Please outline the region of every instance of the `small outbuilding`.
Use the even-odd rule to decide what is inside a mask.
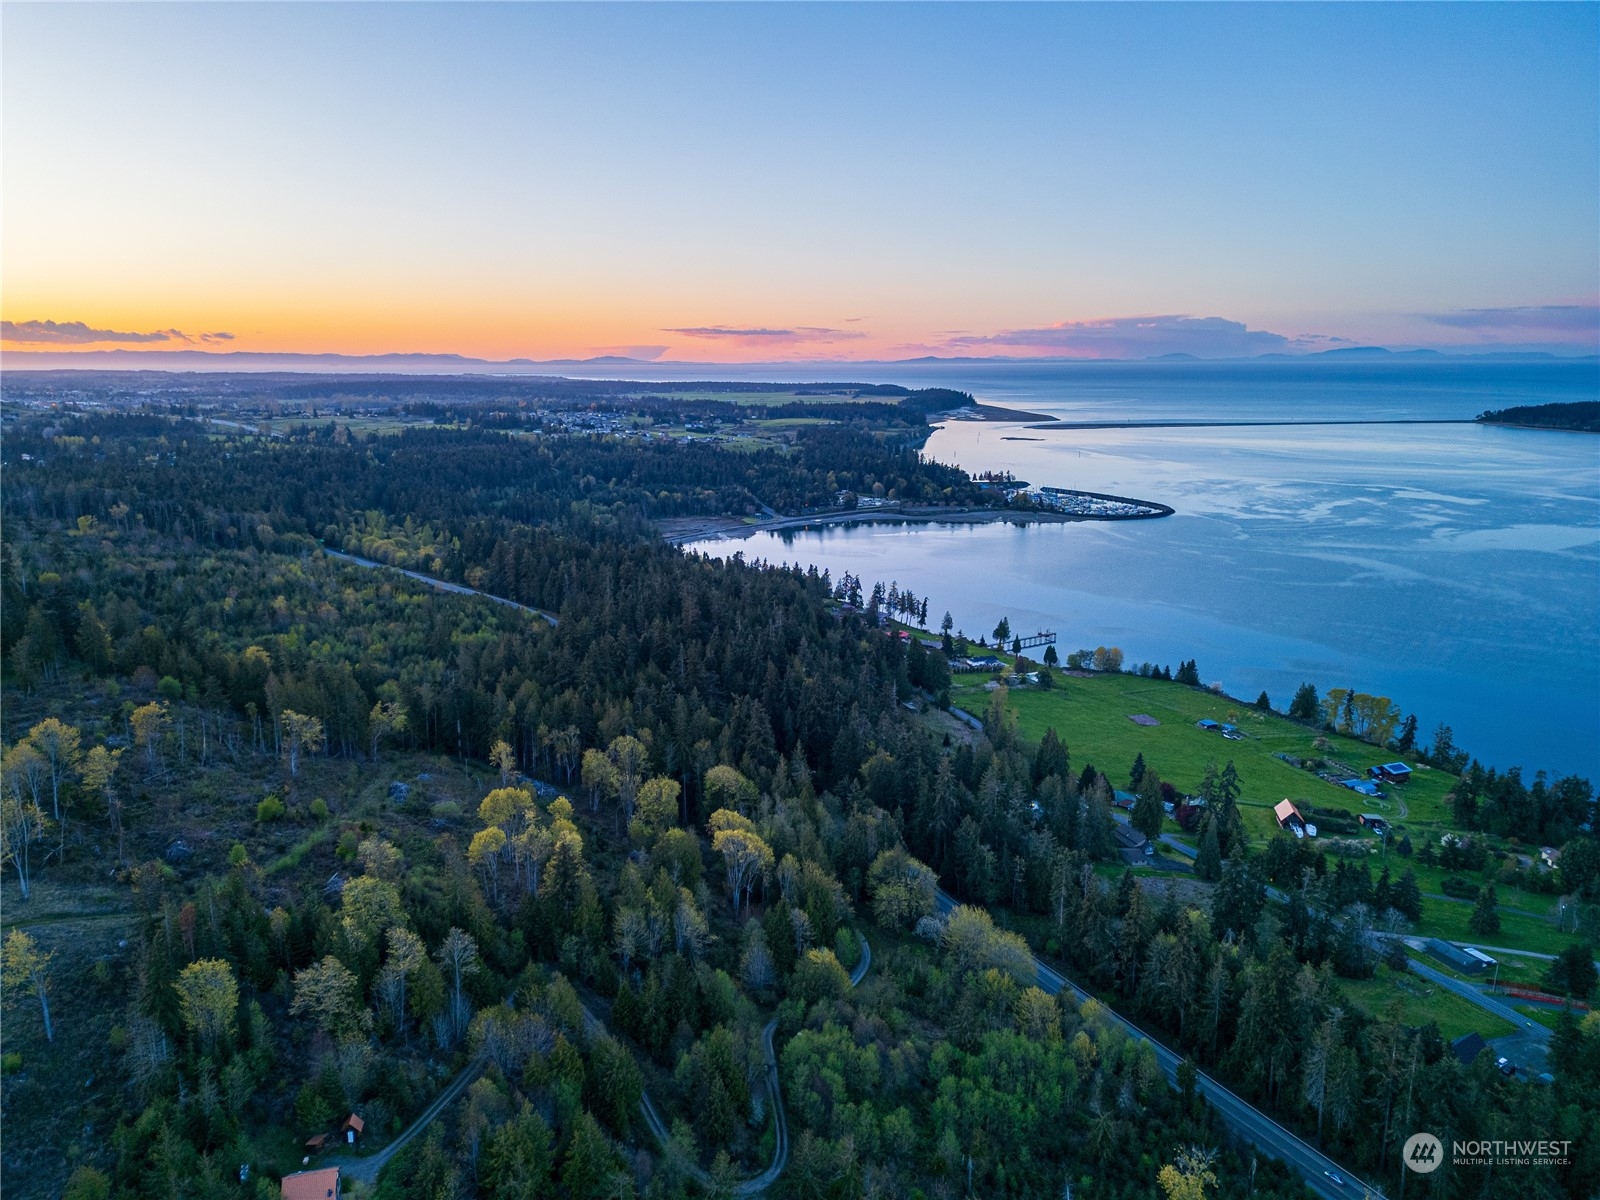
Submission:
[[[1196,722],[1197,727],[1205,731],[1211,732],[1220,731],[1222,727],[1220,723],[1211,719],[1203,719]]]
[[[357,1113],[351,1112],[340,1126],[340,1132],[347,1144],[354,1145],[364,1133],[364,1121]]]
[[[1380,835],[1384,834],[1388,827],[1387,819],[1381,815],[1363,813],[1358,816],[1358,823],[1372,832]]]
[[[281,1200],[338,1200],[340,1193],[340,1170],[336,1167],[297,1172],[283,1177],[281,1181]]]
[[[1412,773],[1411,768],[1403,762],[1393,762],[1380,765],[1377,769],[1379,778],[1394,784],[1403,784],[1409,781]]]
[[[1470,1065],[1486,1047],[1486,1042],[1478,1032],[1472,1032],[1454,1039],[1451,1043],[1451,1051],[1463,1065]]]

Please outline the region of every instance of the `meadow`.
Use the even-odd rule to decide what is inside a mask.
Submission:
[[[1455,778],[1416,764],[1412,781],[1381,799],[1361,796],[1284,761],[1276,755],[1331,759],[1358,771],[1396,758],[1391,751],[1357,740],[1319,731],[1209,691],[1135,675],[1106,673],[1087,677],[1057,673],[1053,689],[1012,689],[1007,697],[1025,739],[1037,742],[1052,726],[1069,746],[1075,770],[1090,762],[1124,788],[1136,755],[1182,792],[1197,792],[1209,764],[1235,763],[1242,786],[1241,805],[1250,837],[1264,843],[1277,831],[1271,808],[1286,797],[1299,805],[1378,813],[1410,831],[1446,829],[1449,808],[1445,799]],[[981,716],[989,702],[987,674],[956,675],[952,688],[952,704]],[[1237,725],[1244,738],[1234,741],[1196,726],[1203,718]],[[1158,720],[1159,726],[1138,725],[1129,718],[1140,713]]]

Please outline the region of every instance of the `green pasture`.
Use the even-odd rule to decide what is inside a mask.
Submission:
[[[1382,1017],[1397,1001],[1400,1007],[1400,1020],[1408,1025],[1417,1026],[1432,1021],[1436,1023],[1442,1036],[1448,1040],[1476,1031],[1487,1040],[1516,1032],[1512,1023],[1495,1016],[1440,986],[1408,974],[1396,975],[1386,966],[1380,966],[1375,977],[1369,980],[1339,979],[1339,988],[1349,999],[1358,1004],[1372,1017]]]
[[[1465,879],[1478,888],[1488,881],[1480,871],[1448,871],[1439,866],[1419,863],[1414,855],[1407,860],[1396,854],[1392,837],[1388,857],[1392,873],[1397,874],[1406,868],[1414,871],[1427,903],[1459,903],[1471,908],[1472,900],[1457,900],[1444,896],[1442,891],[1444,879],[1452,876]],[[1508,909],[1517,910],[1534,917],[1551,917],[1558,911],[1560,897],[1507,886],[1494,882],[1498,905],[1503,914]],[[1491,862],[1497,871],[1501,860],[1491,856]],[[1374,871],[1379,865],[1374,862]]]
[[[1242,784],[1241,805],[1251,836],[1265,840],[1277,830],[1270,809],[1284,798],[1356,813],[1377,812],[1408,829],[1438,825],[1449,811],[1444,798],[1455,778],[1440,771],[1417,770],[1411,782],[1382,801],[1360,796],[1274,757],[1277,753],[1334,759],[1359,772],[1395,757],[1390,751],[1349,738],[1326,734],[1329,750],[1316,749],[1317,731],[1204,690],[1135,675],[1107,674],[1084,678],[1057,675],[1054,689],[1011,689],[1008,700],[1025,739],[1037,742],[1051,726],[1067,744],[1076,770],[1090,761],[1124,788],[1136,754],[1181,791],[1197,791],[1209,763],[1234,762]],[[985,675],[955,676],[951,702],[981,716],[989,702]],[[1235,742],[1195,727],[1204,718],[1236,724],[1245,737]],[[1155,727],[1136,725],[1129,717],[1143,713],[1161,722]]]

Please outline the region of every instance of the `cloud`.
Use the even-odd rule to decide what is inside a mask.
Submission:
[[[1310,350],[1329,340],[1313,336],[1292,338],[1274,332],[1249,329],[1245,324],[1223,318],[1180,315],[1156,315],[1064,322],[1039,328],[1007,330],[987,335],[966,335],[948,338],[944,348],[964,352],[987,348],[1086,358],[1135,359],[1171,354],[1187,354],[1202,358],[1225,358]]]
[[[843,330],[824,327],[808,327],[800,326],[789,328],[717,326],[669,328],[662,331],[689,337],[730,341],[759,346],[814,344],[829,344],[835,341],[864,338],[869,335],[863,330]]]
[[[159,330],[148,332],[127,332],[93,328],[80,321],[62,322],[33,320],[18,322],[0,320],[0,340],[36,344],[61,345],[78,345],[103,343],[141,344],[178,342],[192,344],[198,341],[209,343],[232,341],[234,334],[219,331],[200,334],[198,339],[176,329]]]
[[[1580,334],[1592,337],[1600,333],[1600,303],[1502,307],[1458,310],[1446,313],[1418,314],[1426,321],[1451,328],[1474,331],[1535,331],[1558,334]]]

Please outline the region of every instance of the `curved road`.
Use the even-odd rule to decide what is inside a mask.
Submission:
[[[764,1192],[777,1181],[786,1167],[789,1155],[789,1141],[786,1112],[783,1102],[774,1043],[778,1020],[773,1019],[764,1026],[762,1033],[767,1088],[772,1101],[775,1136],[774,1157],[769,1167],[760,1174],[734,1186],[731,1193],[736,1196],[753,1196]],[[663,1149],[668,1149],[671,1140],[669,1128],[646,1091],[641,1097],[640,1109],[647,1127]],[[871,949],[866,939],[858,932],[862,957],[849,977],[852,987],[860,985],[871,966]],[[715,1185],[709,1175],[695,1163],[683,1164],[683,1169],[704,1187],[714,1191]],[[610,1034],[604,1024],[584,1006],[583,1010],[586,1026],[591,1033]]]
[[[1203,1072],[1198,1072],[1197,1091],[1216,1109],[1230,1129],[1265,1153],[1282,1159],[1301,1174],[1309,1188],[1327,1200],[1351,1200],[1378,1192],[1361,1182],[1354,1175]],[[1152,1043],[1159,1065],[1170,1083],[1176,1086],[1177,1066],[1184,1059],[1101,1003],[1113,1021],[1132,1037]],[[1039,986],[1051,995],[1066,991],[1080,1003],[1092,997],[1035,956],[1033,960]],[[940,913],[948,913],[959,903],[941,890],[936,894]],[[1335,1175],[1344,1181],[1336,1184]]]

